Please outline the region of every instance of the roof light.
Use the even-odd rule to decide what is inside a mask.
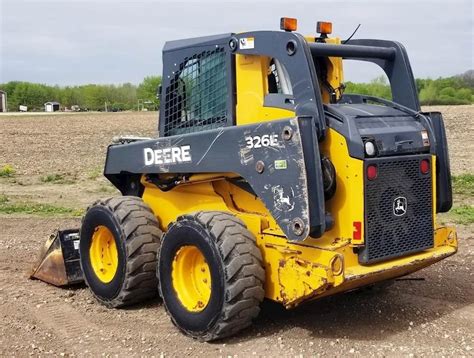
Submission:
[[[296,18],[282,17],[280,20],[280,29],[283,30],[291,32],[292,31],[296,31],[297,29],[297,20]]]
[[[332,23],[330,22],[326,22],[318,21],[317,24],[317,30],[316,28],[317,33],[319,33],[323,35],[331,34],[332,32]]]

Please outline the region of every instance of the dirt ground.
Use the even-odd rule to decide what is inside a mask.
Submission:
[[[268,302],[264,303],[261,314],[252,327],[232,338],[214,343],[200,343],[181,334],[170,322],[159,299],[126,309],[112,310],[99,305],[84,286],[60,289],[27,279],[27,270],[34,261],[38,248],[55,228],[78,227],[80,218],[68,214],[50,215],[17,213],[0,215],[0,356],[43,356],[47,355],[84,356],[262,356],[474,356],[474,225],[457,225],[460,244],[458,254],[428,268],[396,281],[391,287],[377,287],[343,294],[304,305],[290,312]],[[100,175],[107,145],[113,136],[130,134],[153,137],[156,127],[156,113],[121,113],[117,114],[58,114],[43,116],[0,116],[0,168],[9,163],[17,172],[12,176],[0,178],[0,194],[13,203],[39,203],[83,210],[94,199],[111,196],[117,193]],[[428,108],[441,111],[445,118],[449,140],[452,170],[454,174],[474,172],[474,145],[471,137],[474,132],[474,106]],[[456,203],[472,202],[472,198],[455,196]]]

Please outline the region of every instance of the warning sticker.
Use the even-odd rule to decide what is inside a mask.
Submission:
[[[252,37],[248,37],[246,38],[240,38],[239,43],[239,47],[241,50],[248,49],[254,49],[254,38]]]
[[[283,170],[287,169],[287,161],[285,160],[275,160],[274,162],[274,166],[276,170]]]

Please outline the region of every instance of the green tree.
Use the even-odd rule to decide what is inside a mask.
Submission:
[[[137,98],[141,100],[151,102],[155,108],[158,108],[160,103],[157,97],[158,89],[162,81],[161,76],[149,76],[144,78],[144,80],[140,84],[137,89]]]
[[[445,87],[439,91],[439,95],[442,96],[450,97],[454,98],[456,95],[456,90],[452,87]]]
[[[9,111],[17,111],[20,105],[28,105],[29,110],[40,111],[44,110],[44,103],[48,101],[59,101],[62,108],[77,105],[84,109],[95,110],[105,110],[106,103],[108,110],[137,110],[137,99],[144,101],[147,109],[155,109],[159,108],[159,101],[156,97],[158,87],[161,83],[161,76],[148,76],[138,86],[128,83],[117,85],[99,85],[93,84],[61,87],[27,82],[13,81],[0,85],[0,89],[7,93]],[[461,75],[451,77],[434,79],[416,79],[416,84],[421,104],[425,105],[446,104],[450,105],[474,103],[474,71],[470,70]],[[369,83],[359,83],[347,82],[345,93],[354,93],[370,95],[388,99],[392,99],[390,87],[385,76],[375,78]]]
[[[376,78],[369,83],[360,83],[346,82],[346,88],[345,93],[368,95],[388,99],[392,99],[391,91],[390,87],[387,83],[385,76],[381,76]]]
[[[473,94],[473,90],[472,90],[468,88],[462,88],[457,91],[456,96],[459,99],[467,102],[468,103],[473,103],[474,101]]]
[[[422,102],[422,104],[436,104],[438,96],[438,92],[435,83],[431,81],[420,91],[419,96],[420,102]]]

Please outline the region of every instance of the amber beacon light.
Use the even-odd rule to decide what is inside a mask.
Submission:
[[[283,30],[291,32],[292,31],[296,31],[297,29],[297,20],[296,18],[282,17],[280,20],[280,29]]]
[[[317,21],[317,33],[319,33],[323,35],[327,35],[332,33],[332,23],[330,22],[323,22],[319,21],[318,23]]]

